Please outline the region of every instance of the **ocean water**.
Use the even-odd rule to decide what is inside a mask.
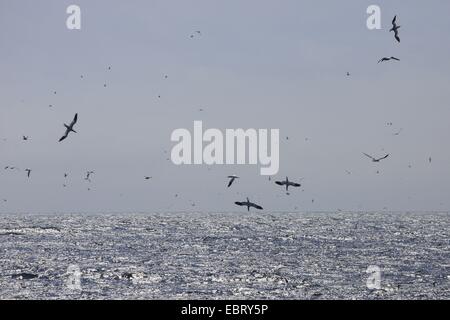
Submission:
[[[450,215],[446,213],[305,213],[249,214],[245,212],[224,214],[179,214],[53,215],[0,215],[0,299],[450,299]],[[368,286],[368,280],[375,275],[367,272],[369,266],[376,266],[381,271],[376,275],[377,287]]]

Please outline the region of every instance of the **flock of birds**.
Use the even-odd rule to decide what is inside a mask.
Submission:
[[[78,121],[78,113],[76,113],[70,124],[64,124],[65,130],[64,134],[60,137],[59,142],[62,142],[68,139],[70,134],[78,132],[74,128]],[[289,195],[289,187],[298,188],[302,186],[301,183],[290,181],[287,176],[286,179],[281,181],[275,181],[276,185],[284,187],[287,195]],[[246,201],[237,201],[234,203],[238,206],[246,207],[249,212],[251,207],[259,210],[263,210],[263,207],[255,203],[250,201],[247,196]],[[395,16],[392,21],[392,27],[389,31],[394,33],[395,40],[400,43],[399,30],[400,26],[397,23],[397,16]],[[389,154],[379,157],[375,157],[366,153],[362,153],[374,163],[378,163],[388,158]],[[237,179],[241,178],[236,175],[231,175],[227,177],[229,180],[227,186],[229,189]],[[390,61],[401,61],[392,55],[391,57],[383,57],[377,62],[380,63]],[[194,31],[188,38],[193,39],[202,35],[201,31]],[[91,177],[94,173],[94,171],[87,171],[84,180],[91,182]],[[12,166],[6,166],[4,170],[20,170],[19,168]],[[30,178],[32,170],[28,168],[25,171],[28,178]],[[26,141],[30,140],[31,137],[23,135],[21,140]],[[398,130],[394,135],[399,135],[403,129]],[[145,176],[144,179],[149,180],[153,178],[150,176]],[[64,173],[64,178],[68,177],[68,173]],[[347,174],[351,174],[351,171],[346,170]],[[350,76],[350,72],[347,72],[347,76]],[[111,70],[110,65],[107,70]],[[82,80],[85,75],[81,75]],[[167,74],[163,77],[167,79]],[[5,202],[8,200],[4,199],[2,200]],[[56,94],[56,90],[52,93]],[[199,109],[199,111],[203,111],[203,109]],[[286,137],[287,141],[290,137]],[[429,160],[431,164],[431,156]],[[268,181],[271,181],[270,176]],[[104,87],[107,86],[105,82]],[[67,186],[65,183],[63,187]],[[158,96],[159,99],[161,96]]]
[[[289,195],[289,187],[301,187],[301,184],[299,183],[289,181],[288,177],[283,181],[275,181],[275,185],[276,184],[280,186],[285,186],[287,195]],[[241,206],[247,207],[248,212],[252,208],[263,210],[263,207],[257,204],[252,202],[247,197],[246,201],[240,202],[235,202],[236,205]],[[392,27],[388,32],[394,32],[394,37],[397,42],[400,43],[399,29],[401,26],[397,25],[397,16],[396,14],[392,21]],[[362,154],[371,159],[373,163],[378,163],[388,158],[390,154],[387,154],[381,157],[375,157],[366,153]],[[386,62],[391,60],[396,61],[401,61],[396,57],[392,56],[390,57],[384,57],[379,60],[378,63]],[[231,180],[229,180],[228,187],[230,187],[236,179],[240,178],[236,175],[232,175],[227,177]],[[403,129],[401,129],[393,135],[399,136]],[[346,169],[347,175],[352,173]],[[351,76],[350,72],[347,72],[347,76]],[[286,140],[289,140],[289,137],[286,137]],[[431,164],[431,156],[429,160]],[[311,201],[314,202],[314,199]],[[379,171],[376,172],[379,173]]]

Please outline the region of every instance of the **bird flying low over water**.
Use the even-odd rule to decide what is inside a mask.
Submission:
[[[381,158],[375,158],[370,155],[369,155],[365,153],[363,153],[363,154],[373,160],[371,161],[374,162],[380,162],[380,161],[385,159],[389,157],[389,154],[388,154]]]
[[[233,183],[235,180],[235,179],[239,179],[240,177],[235,175],[231,175],[227,177],[230,179],[227,187],[229,188]]]
[[[276,181],[275,183],[278,185],[282,186],[286,186],[286,191],[288,191],[289,186],[296,187],[301,187],[301,184],[289,181],[288,177],[286,177],[286,180],[282,181]]]
[[[246,206],[248,210],[249,212],[251,207],[255,208],[259,210],[263,210],[264,209],[260,206],[254,203],[250,202],[248,196],[246,202],[235,202],[236,205],[241,206]]]
[[[400,61],[401,60],[395,57],[391,56],[390,58],[388,57],[384,57],[378,61],[378,63],[392,60]]]
[[[400,42],[400,39],[398,29],[402,26],[398,26],[396,23],[397,16],[395,16],[392,21],[392,23],[393,27],[390,30],[391,33],[393,31],[395,35],[395,39],[399,42]]]
[[[78,118],[78,114],[75,114],[74,118],[70,125],[64,124],[65,128],[66,126],[66,131],[64,135],[59,139],[59,143],[60,142],[64,140],[68,137],[69,133],[72,132],[76,133],[76,132],[73,128],[74,126],[77,122]]]
[[[27,173],[27,177],[30,178],[30,175],[32,170],[30,169],[25,169],[25,170]]]

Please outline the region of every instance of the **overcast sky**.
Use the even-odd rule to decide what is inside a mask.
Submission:
[[[0,212],[30,212],[241,211],[232,203],[249,197],[269,211],[310,210],[448,210],[450,206],[450,43],[447,39],[450,31],[450,2],[446,0],[420,1],[307,1],[289,0],[119,1],[106,0],[48,1],[0,0],[0,200]],[[173,146],[169,135],[177,128],[193,129],[193,120],[202,120],[204,128],[251,128],[280,129],[280,172],[271,182],[259,174],[259,166],[176,166],[167,159]],[[366,8],[377,3],[382,9],[382,30],[369,31],[366,26]],[[66,29],[66,8],[72,4],[80,5],[82,12],[82,30]],[[302,188],[293,190],[289,196],[272,181],[287,176],[294,181],[304,177]],[[61,144],[57,141],[77,111],[79,115],[78,131]],[[401,44],[396,43],[389,31],[391,18],[396,14],[400,25]],[[362,152],[380,156],[390,152],[391,157],[378,164],[372,163]],[[228,174],[237,174],[242,177],[231,189],[226,188]],[[401,62],[376,63],[382,56],[400,57]],[[90,184],[83,179],[87,170],[95,171]],[[2,170],[6,166],[18,166],[22,171]],[[33,170],[30,180],[26,178],[25,167]],[[190,35],[197,30],[203,34],[191,39]],[[30,141],[21,141],[22,135],[30,136]]]

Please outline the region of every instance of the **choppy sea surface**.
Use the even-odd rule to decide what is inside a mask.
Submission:
[[[0,299],[450,299],[450,213],[296,213],[256,214],[238,213],[220,214],[161,214],[83,215],[0,215]],[[368,273],[369,266],[379,268],[380,273]]]

